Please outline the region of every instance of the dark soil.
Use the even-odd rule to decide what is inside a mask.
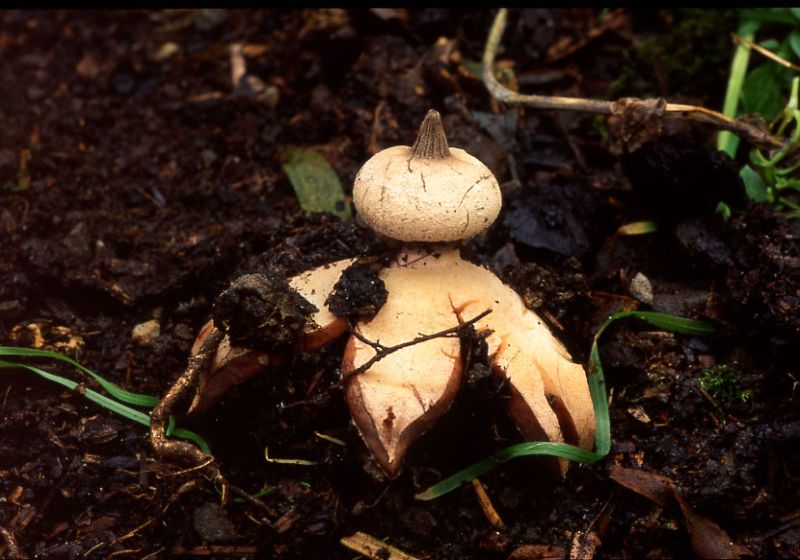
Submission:
[[[348,317],[367,320],[375,316],[386,301],[388,294],[383,281],[379,276],[380,264],[376,266],[356,262],[344,270],[325,303],[333,314],[339,317]]]
[[[242,275],[234,280],[216,299],[213,310],[213,321],[221,330],[227,334],[234,345],[269,352],[287,352],[307,327],[312,324],[311,317],[317,308],[291,288],[286,278],[270,270],[266,270],[262,273]]]
[[[507,528],[492,526],[470,485],[429,503],[414,500],[415,492],[521,438],[502,410],[507,389],[488,376],[478,351],[459,399],[441,422],[414,445],[401,478],[388,484],[379,477],[352,423],[338,383],[344,340],[294,359],[231,390],[207,417],[181,423],[205,436],[229,480],[253,493],[264,489],[269,515],[236,501],[220,508],[220,495],[203,477],[154,460],[146,429],[25,371],[2,369],[0,386],[0,556],[6,558],[354,558],[338,540],[360,530],[422,559],[535,558],[534,551],[558,556],[686,558],[693,550],[680,509],[661,507],[609,479],[610,464],[667,475],[693,508],[759,557],[800,557],[800,380],[795,350],[800,342],[800,225],[740,199],[738,177],[712,151],[714,130],[675,121],[666,127],[670,140],[648,146],[625,166],[609,152],[605,121],[590,116],[501,107],[468,69],[480,58],[493,11],[415,11],[391,10],[80,12],[4,11],[0,19],[0,345],[41,347],[67,353],[128,390],[162,396],[185,367],[196,332],[210,318],[216,297],[240,275],[268,271],[282,279],[327,262],[358,255],[375,264],[390,247],[365,228],[325,215],[304,215],[281,166],[289,146],[315,148],[327,158],[348,190],[359,167],[377,149],[410,141],[429,107],[442,112],[451,145],[464,147],[489,165],[503,184],[507,207],[491,231],[467,244],[462,254],[500,274],[547,321],[577,359],[586,363],[593,334],[610,312],[638,307],[714,321],[718,334],[702,338],[667,334],[634,321],[615,324],[603,337],[602,352],[611,399],[612,454],[592,467],[573,466],[564,481],[551,477],[544,460],[515,459],[480,478]],[[514,79],[524,91],[588,97],[665,95],[674,100],[719,107],[731,48],[726,39],[737,19],[713,12],[622,12],[601,33],[596,10],[512,10],[500,60],[514,61]],[[699,382],[715,364],[735,373],[733,395],[749,392],[749,399],[716,400]],[[358,300],[371,276],[365,269],[340,290],[348,314],[368,314],[377,292]],[[229,46],[241,42],[251,81],[232,87]],[[686,65],[670,60],[671,44],[721,48]],[[646,218],[659,219],[660,232],[638,236],[615,236],[618,226]],[[160,325],[158,336],[143,346],[132,341],[132,327],[153,319]],[[726,225],[712,214],[718,193],[731,193],[734,216]],[[696,179],[691,185],[645,180],[673,169]],[[265,447],[271,457],[311,459],[314,467],[266,462]],[[77,380],[80,373],[63,365],[41,361],[40,367]],[[715,196],[692,196],[707,187]]]

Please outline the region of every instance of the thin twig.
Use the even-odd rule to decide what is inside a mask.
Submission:
[[[800,71],[800,67],[786,60],[778,55],[754,42],[749,39],[734,32],[730,34],[735,41],[745,45],[758,52],[762,55],[791,70]]]
[[[570,110],[609,115],[618,115],[628,103],[645,101],[632,98],[622,99],[615,101],[598,100],[579,98],[521,94],[510,90],[499,83],[494,72],[496,54],[506,26],[507,9],[503,8],[498,11],[489,33],[483,56],[482,76],[485,85],[493,97],[500,101],[512,104],[520,104],[542,109]],[[680,118],[698,121],[739,134],[755,145],[766,148],[776,148],[782,145],[783,141],[767,132],[740,120],[729,117],[721,113],[702,107],[684,104],[666,103],[663,116],[667,118]]]
[[[403,560],[417,560],[416,558],[372,536],[362,532],[357,532],[352,535],[340,538],[340,543],[346,547],[370,559]]]
[[[387,347],[382,344],[378,341],[372,341],[363,336],[361,333],[354,329],[351,329],[351,332],[354,337],[361,342],[371,347],[378,352],[384,351]]]
[[[392,346],[387,346],[383,345],[378,342],[370,341],[353,329],[352,333],[354,337],[376,350],[376,354],[366,362],[348,373],[347,378],[351,376],[360,374],[370,369],[370,367],[387,356],[401,349],[437,338],[460,336],[465,332],[466,328],[474,324],[492,312],[492,309],[487,309],[473,318],[454,327],[442,330],[435,333],[421,335],[411,340]]]
[[[487,518],[497,531],[505,531],[507,527],[494,507],[488,494],[479,479],[476,478],[471,481],[477,496],[479,503]]]
[[[182,476],[191,472],[202,470],[212,464],[215,460],[213,456],[208,456],[208,458],[203,462],[194,466],[184,469],[166,474],[161,476],[160,478],[164,478],[177,477]]]

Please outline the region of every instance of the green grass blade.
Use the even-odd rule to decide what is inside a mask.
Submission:
[[[505,462],[518,457],[541,455],[561,457],[578,462],[587,463],[592,463],[601,459],[606,455],[588,451],[568,444],[547,442],[528,442],[508,447],[494,454],[488,458],[462,470],[416,495],[416,499],[424,501],[435,499],[456,489],[463,483],[475,479]]]
[[[659,328],[676,333],[695,336],[712,334],[715,330],[714,326],[706,322],[697,320],[655,312],[645,311],[625,311],[614,314],[606,323],[606,325],[618,319],[629,317],[637,318]]]
[[[131,408],[91,389],[87,388],[79,389],[79,383],[48,372],[37,367],[26,364],[11,362],[0,360],[0,368],[16,368],[25,369],[34,373],[47,380],[58,384],[70,390],[79,392],[89,400],[117,414],[141,424],[149,427],[150,421],[150,417],[146,414],[142,412]]]
[[[106,380],[90,369],[68,356],[55,352],[40,349],[0,346],[0,356],[13,357],[38,357],[58,360],[72,365],[91,377],[116,399],[130,405],[152,408],[158,404],[159,400],[153,396],[126,391],[114,384]]]
[[[518,457],[540,455],[559,457],[581,463],[593,463],[605,457],[611,451],[611,436],[608,401],[599,349],[599,339],[607,328],[616,320],[632,317],[639,319],[666,330],[689,335],[704,335],[714,332],[714,326],[704,322],[655,312],[641,311],[623,311],[610,316],[600,327],[594,337],[590,355],[590,367],[587,378],[596,420],[595,452],[589,451],[569,444],[548,442],[530,442],[514,445],[504,449],[487,458],[460,471],[416,495],[417,500],[431,500],[457,489],[462,483],[475,479],[505,462]]]
[[[150,424],[150,416],[138,410],[129,407],[89,388],[80,388],[79,383],[41,369],[31,365],[0,360],[0,368],[15,368],[27,370],[47,380],[62,386],[72,391],[77,391],[89,400],[105,408],[110,411],[149,428]],[[174,420],[171,416],[170,421],[172,426],[171,435],[194,442],[204,453],[211,454],[210,448],[203,438],[194,432],[180,428],[174,428]],[[158,399],[149,396],[157,403]]]
[[[752,48],[744,44],[738,43],[731,65],[723,107],[723,114],[736,118],[742,90]],[[726,153],[733,159],[736,154],[740,139],[730,131],[720,131],[717,140],[717,149]],[[753,41],[756,32],[760,26],[760,22],[752,20],[745,20],[740,25],[737,31],[739,35]]]
[[[205,454],[212,455],[210,447],[204,439],[198,434],[192,431],[182,428],[175,428],[172,432],[171,436],[191,441],[201,449]]]

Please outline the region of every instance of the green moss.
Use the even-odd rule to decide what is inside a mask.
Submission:
[[[701,97],[721,104],[733,49],[730,33],[736,30],[738,21],[737,11],[732,10],[694,9],[665,10],[660,13],[668,28],[664,31],[643,42],[638,49],[641,57],[655,68],[664,78],[669,92]]]
[[[710,395],[722,404],[728,406],[740,403],[745,403],[749,401],[751,397],[750,391],[742,389],[739,380],[739,372],[735,367],[725,364],[721,364],[707,368],[704,372],[699,382],[701,387]]]

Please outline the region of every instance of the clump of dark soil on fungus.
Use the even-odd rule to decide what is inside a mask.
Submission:
[[[383,280],[378,276],[379,268],[372,265],[360,263],[354,263],[342,272],[340,279],[334,286],[333,291],[327,299],[326,304],[333,314],[340,317],[349,317],[367,319],[374,317],[387,300],[387,292]]]
[[[409,142],[424,112],[434,107],[508,179],[506,212],[490,231],[464,248],[470,260],[492,267],[546,320],[578,359],[587,355],[594,329],[614,310],[642,305],[628,293],[630,279],[640,271],[652,281],[655,307],[668,285],[673,303],[693,297],[692,316],[718,319],[720,330],[712,337],[674,336],[630,320],[610,327],[600,344],[611,401],[612,455],[592,467],[574,465],[564,480],[554,479],[537,457],[514,460],[480,478],[506,528],[492,526],[469,485],[433,502],[415,501],[415,492],[521,438],[505,414],[507,387],[486,367],[478,333],[463,342],[472,357],[459,399],[438,425],[413,446],[404,475],[390,484],[381,480],[351,420],[338,383],[344,339],[316,352],[301,353],[230,390],[206,418],[177,421],[204,436],[229,479],[252,493],[261,491],[266,513],[232,500],[220,509],[220,494],[196,473],[160,463],[153,456],[145,429],[25,371],[2,369],[0,388],[0,556],[95,559],[198,555],[245,558],[353,558],[338,539],[361,530],[421,558],[506,558],[522,546],[561,557],[597,538],[595,557],[688,557],[693,552],[680,511],[661,507],[608,479],[609,464],[667,475],[698,514],[715,522],[758,557],[796,557],[800,500],[800,392],[791,348],[798,339],[797,227],[762,206],[747,207],[726,225],[707,214],[712,195],[652,236],[620,237],[612,234],[622,224],[652,216],[604,144],[601,123],[591,117],[495,107],[476,74],[492,12],[385,10],[77,12],[4,11],[0,16],[0,75],[15,81],[0,106],[3,127],[0,157],[0,344],[37,346],[69,353],[127,390],[161,396],[184,368],[196,332],[214,313],[213,302],[234,279],[268,269],[280,284],[297,273],[343,258],[384,256],[391,247],[355,222],[303,213],[281,168],[281,149],[294,144],[323,153],[348,189],[361,163],[380,147]],[[514,61],[520,89],[571,96],[601,97],[625,70],[624,47],[636,58],[634,38],[665,33],[687,20],[631,11],[604,20],[592,9],[511,11],[504,56]],[[681,173],[712,178],[727,173],[708,148],[711,130],[692,128],[692,148],[645,148],[670,182]],[[228,46],[240,42],[249,72],[280,93],[271,103],[233,93]],[[270,313],[264,292],[255,306],[219,306],[230,326],[242,317],[241,340],[255,346],[266,334],[250,327]],[[702,381],[716,366],[729,368],[748,401],[727,404],[704,391]],[[161,334],[145,347],[131,342],[134,325],[157,320]],[[341,286],[348,313],[365,308],[359,290]],[[63,365],[36,364],[76,380],[79,374]],[[672,90],[667,82],[641,84],[647,91]],[[307,312],[291,314],[298,328]],[[657,218],[663,203],[648,206]]]
[[[277,352],[286,351],[302,334],[304,330],[311,322],[311,316],[317,311],[316,307],[289,286],[287,279],[271,271],[264,271],[258,274],[247,274],[239,277],[217,297],[214,305],[213,314],[214,323],[228,335],[235,346],[258,349],[267,352]]]
[[[385,239],[351,221],[343,222],[329,214],[318,214],[304,215],[297,213],[286,216],[285,223],[275,223],[275,229],[263,229],[257,250],[242,261],[238,268],[238,273],[252,272],[260,267],[277,271],[289,277],[325,264],[352,257],[378,257],[386,253],[390,248]]]

